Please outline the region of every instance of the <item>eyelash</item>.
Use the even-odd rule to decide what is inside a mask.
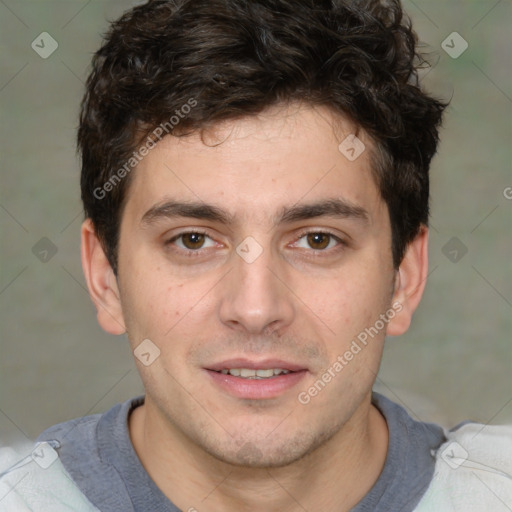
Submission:
[[[295,243],[303,238],[309,234],[317,234],[326,235],[333,239],[337,242],[337,246],[333,248],[320,250],[318,249],[310,249],[309,253],[312,251],[315,255],[315,257],[320,257],[323,255],[329,255],[335,251],[340,250],[348,246],[348,244],[342,239],[337,236],[333,233],[329,231],[313,230],[308,230],[303,232],[296,238]]]
[[[194,230],[192,231],[185,231],[178,234],[173,237],[165,242],[165,246],[169,246],[173,244],[177,240],[183,236],[189,234],[195,234],[202,235],[206,236],[210,238],[207,232],[199,230]],[[196,250],[184,249],[179,248],[175,250],[188,257],[196,257],[201,256],[201,249]]]
[[[329,231],[310,230],[302,232],[295,240],[294,243],[300,240],[309,234],[319,234],[326,235],[335,240],[339,244],[335,247],[330,249],[325,249],[321,250],[317,249],[310,249],[310,253],[312,250],[315,254],[315,257],[321,257],[322,253],[330,253],[348,246],[347,242],[337,236],[333,233]],[[211,239],[207,232],[199,230],[194,230],[190,231],[184,231],[174,236],[165,242],[165,246],[170,246],[177,240],[183,236],[189,234],[194,234],[203,235]],[[201,253],[202,249],[195,250],[178,248],[177,250],[188,257],[198,257],[202,255]]]

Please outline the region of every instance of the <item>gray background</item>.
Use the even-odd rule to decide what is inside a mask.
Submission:
[[[96,323],[94,308],[86,291],[79,257],[79,231],[82,218],[79,196],[79,171],[74,145],[78,108],[91,55],[98,47],[108,19],[114,19],[136,2],[95,0],[83,1],[30,1],[0,0],[2,71],[0,80],[1,130],[1,177],[0,200],[1,252],[0,298],[1,330],[0,363],[0,446],[34,439],[46,426],[75,417],[103,411],[117,402],[143,392],[125,336],[115,337],[105,334]],[[512,185],[511,162],[512,64],[511,1],[404,0],[404,5],[437,65],[422,77],[425,86],[439,97],[454,97],[447,114],[440,150],[432,168],[432,224],[430,244],[430,274],[425,295],[408,334],[388,341],[376,389],[405,405],[415,417],[451,426],[467,418],[487,423],[512,422],[511,336],[512,280],[512,201],[504,196]],[[442,42],[455,30],[469,43],[469,48],[455,60],[442,49]],[[56,52],[43,60],[30,45],[45,30],[59,43]],[[446,41],[457,50],[459,44],[451,37]]]

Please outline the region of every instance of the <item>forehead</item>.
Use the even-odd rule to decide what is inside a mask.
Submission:
[[[370,155],[373,145],[365,133],[358,132],[356,139],[353,125],[323,107],[291,106],[270,109],[260,115],[222,122],[209,131],[199,132],[183,137],[165,136],[137,166],[128,191],[124,215],[131,221],[139,222],[149,209],[171,197],[180,200],[206,203],[226,210],[240,222],[249,218],[264,223],[270,222],[282,208],[301,202],[309,203],[324,199],[340,198],[349,204],[369,210],[370,216],[382,215],[382,200],[372,177],[370,165]]]

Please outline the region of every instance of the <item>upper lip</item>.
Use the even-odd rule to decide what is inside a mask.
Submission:
[[[242,358],[235,359],[231,359],[222,361],[205,367],[207,370],[220,371],[224,369],[280,369],[294,371],[306,370],[307,368],[302,365],[278,359],[266,359],[258,361],[256,360],[250,360]]]

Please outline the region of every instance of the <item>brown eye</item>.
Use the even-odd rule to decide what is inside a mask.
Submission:
[[[324,233],[309,233],[307,236],[307,241],[311,248],[318,250],[322,250],[328,247],[331,237],[331,235]]]
[[[179,254],[190,256],[200,256],[209,249],[216,247],[215,241],[205,232],[193,231],[184,231],[165,242],[165,245]]]
[[[200,249],[203,245],[205,241],[205,235],[200,233],[195,233],[186,233],[181,235],[180,237],[184,246],[188,249]]]

